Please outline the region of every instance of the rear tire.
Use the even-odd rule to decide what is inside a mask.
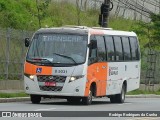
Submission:
[[[121,93],[116,95],[117,101],[117,103],[124,103],[125,99],[126,89],[125,85],[123,84],[122,88]]]
[[[126,87],[123,83],[122,89],[120,94],[118,94],[110,96],[110,99],[111,103],[124,103],[125,99],[126,89]]]
[[[92,102],[92,97],[93,93],[92,95],[92,89],[90,89],[89,94],[89,96],[87,97],[82,98],[82,103],[85,105],[90,105]]]
[[[41,100],[41,96],[35,95],[30,95],[31,101],[33,104],[39,104]]]

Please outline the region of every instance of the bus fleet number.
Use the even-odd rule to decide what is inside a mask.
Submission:
[[[67,70],[55,70],[55,73],[67,73]]]

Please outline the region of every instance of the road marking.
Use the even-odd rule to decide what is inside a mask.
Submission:
[[[57,108],[49,108],[47,109],[37,109],[33,111],[44,111],[55,110]]]
[[[124,103],[122,104],[117,104],[120,105],[131,105],[133,103]]]

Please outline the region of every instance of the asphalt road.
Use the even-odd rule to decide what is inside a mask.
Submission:
[[[64,99],[53,99],[45,101],[41,101],[41,103],[39,104],[33,104],[29,101],[25,102],[0,103],[0,111],[39,111],[148,111],[146,110],[155,111],[160,111],[160,98],[126,98],[125,103],[121,104],[116,104],[110,103],[110,101],[109,99],[104,97],[105,98],[99,98],[93,99],[93,101],[92,105],[87,106],[80,103],[81,104],[73,104],[69,103]]]
[[[92,105],[87,106],[80,104],[73,104],[69,103],[64,99],[59,100],[57,99],[53,99],[45,101],[42,101],[41,104],[32,104],[29,100],[28,102],[24,102],[0,103],[0,111],[33,111],[37,112],[44,111],[84,111],[115,111],[116,114],[116,111],[160,111],[160,98],[126,98],[126,100],[124,104],[111,104],[108,98],[97,98],[99,99],[94,99]],[[73,118],[75,117],[70,118],[66,117],[64,118],[62,117],[58,118],[54,117],[54,119],[50,117],[51,118],[44,118],[42,119],[63,120],[61,119],[70,120],[82,120],[80,119],[86,120],[90,120],[88,119],[95,120],[137,120],[160,120],[160,118],[155,117],[145,118],[140,117],[138,118],[118,118],[100,117],[96,117],[92,118],[88,117],[81,117]],[[14,119],[17,120],[17,118]]]

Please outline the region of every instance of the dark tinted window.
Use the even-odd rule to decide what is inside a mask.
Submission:
[[[97,41],[98,55],[98,60],[101,61],[106,61],[106,52],[105,48],[104,37],[102,36],[96,36]]]
[[[131,53],[132,55],[132,60],[139,60],[140,58],[139,53],[139,49],[137,39],[134,37],[130,37]]]
[[[114,36],[115,52],[116,56],[116,60],[119,60],[117,61],[122,60],[123,60],[122,44],[121,39],[122,38],[115,36]]]
[[[123,48],[124,54],[124,60],[131,60],[131,54],[129,41],[128,37],[122,37]]]
[[[107,51],[107,60],[110,61],[114,61],[115,59],[114,48],[113,37],[109,36],[105,36],[106,47]]]

